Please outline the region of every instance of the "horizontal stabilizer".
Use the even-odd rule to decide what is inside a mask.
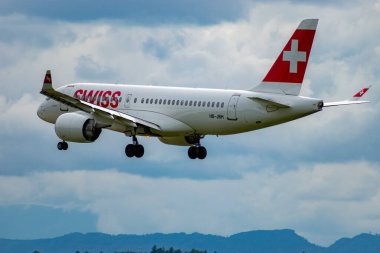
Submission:
[[[350,100],[346,100],[344,101],[332,102],[324,103],[323,107],[329,107],[336,106],[347,105],[358,104],[369,103],[369,101],[356,101]]]
[[[329,107],[336,106],[347,105],[358,104],[369,103],[369,101],[366,101],[358,100],[363,97],[366,92],[372,87],[370,86],[367,87],[362,89],[358,92],[354,94],[352,98],[349,100],[340,101],[334,102],[330,102],[324,103],[323,107]]]

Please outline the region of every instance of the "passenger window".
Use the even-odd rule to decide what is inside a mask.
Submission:
[[[150,99],[150,104],[153,104],[153,99]]]
[[[159,104],[162,104],[162,99],[160,99],[159,102]]]
[[[137,98],[135,98],[134,101],[135,104],[137,102]]]
[[[201,105],[201,101],[198,101],[198,107],[202,106]]]
[[[184,102],[185,101],[181,100],[181,106],[183,106]]]
[[[190,101],[189,104],[189,106],[192,106],[192,102],[194,101]]]
[[[221,108],[225,107],[224,106],[224,102],[221,103]]]
[[[178,107],[179,103],[179,100],[177,100],[176,104]]]
[[[147,98],[146,101],[147,105],[149,102],[149,98]]]
[[[207,107],[210,107],[210,102],[208,102],[207,105]]]
[[[206,103],[207,102],[203,101],[202,106],[205,107]]]
[[[144,98],[142,98],[141,101],[141,103],[144,103]]]
[[[163,105],[166,105],[166,99],[163,100]]]
[[[158,102],[158,99],[155,99],[155,104],[159,103]]]
[[[188,102],[186,99],[185,104],[186,107],[188,103]]]
[[[217,108],[219,108],[219,102],[217,102],[216,105]]]
[[[214,107],[215,103],[216,102],[212,102],[211,107]]]

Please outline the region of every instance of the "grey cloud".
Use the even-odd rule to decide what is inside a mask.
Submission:
[[[143,50],[147,53],[152,55],[158,58],[163,60],[167,58],[169,53],[169,48],[153,38],[149,38],[144,42],[143,46]]]
[[[77,65],[75,69],[76,76],[82,80],[90,81],[95,82],[109,82],[109,80],[113,80],[116,75],[115,71],[114,71],[110,68],[109,67],[95,61],[91,56],[87,55],[83,55],[79,57]]]
[[[375,147],[380,141],[376,136],[379,125],[377,111],[366,109],[379,106],[375,103],[348,108],[333,108],[301,120],[276,127],[239,135],[218,138],[208,137],[203,141],[209,150],[209,158],[201,164],[187,160],[185,148],[166,146],[156,140],[141,138],[142,143],[150,146],[144,161],[126,160],[122,150],[130,138],[121,138],[120,134],[105,131],[97,142],[92,144],[72,144],[68,153],[58,152],[55,147],[57,140],[53,126],[40,121],[34,113],[42,96],[37,96],[45,67],[53,66],[53,78],[57,86],[61,83],[86,80],[111,82],[125,78],[128,82],[145,83],[168,83],[181,86],[195,86],[221,88],[248,88],[258,82],[272,61],[274,39],[279,50],[296,24],[294,20],[286,33],[278,28],[283,26],[282,21],[256,20],[258,14],[272,10],[272,5],[253,10],[251,19],[240,22],[203,27],[196,26],[132,27],[121,24],[53,24],[46,30],[55,32],[48,36],[54,37],[54,45],[48,49],[40,51],[34,47],[36,58],[14,56],[15,65],[9,66],[8,72],[1,71],[3,94],[10,99],[4,106],[4,123],[19,132],[2,132],[2,144],[1,168],[3,174],[22,174],[32,171],[53,168],[64,170],[83,168],[97,170],[107,167],[115,168],[135,174],[153,177],[192,178],[204,179],[217,178],[240,178],[244,172],[273,166],[280,170],[289,170],[302,163],[368,159],[375,162],[379,160]],[[307,82],[302,89],[311,91],[312,95],[333,100],[345,99],[359,88],[358,83],[377,80],[376,68],[379,49],[371,39],[367,47],[359,47],[365,40],[354,41],[358,49],[354,57],[345,57],[345,47],[339,47],[329,40],[333,31],[323,32],[330,20],[335,19],[326,14],[319,24],[325,23],[318,33]],[[20,98],[20,92],[34,92],[33,101],[18,106],[16,111],[11,110]],[[369,95],[370,100],[376,101],[380,91],[374,86]],[[367,18],[371,27],[375,26],[376,15],[370,14]],[[293,8],[292,4],[286,3],[281,7],[285,10]],[[20,68],[24,79],[30,81],[20,83]],[[17,150],[13,143],[23,143]],[[147,57],[147,53],[163,57]],[[326,54],[333,58],[325,60]],[[12,98],[15,91],[19,97]],[[362,32],[368,37],[367,29]],[[357,81],[350,81],[353,75]],[[43,159],[47,155],[53,159]],[[355,12],[349,8],[348,13]],[[337,50],[342,53],[334,55]],[[27,21],[22,17],[20,22]],[[372,50],[373,56],[367,53]],[[4,52],[9,51],[5,46]],[[36,142],[40,148],[36,149]]]
[[[11,15],[7,16],[1,16],[0,19],[1,20],[0,25],[0,42],[7,44],[26,44],[32,47],[40,47],[47,48],[52,46],[54,41],[53,40],[52,33],[53,32],[49,31],[50,25],[44,24],[32,18],[28,19],[27,17],[18,15]]]
[[[23,1],[19,0],[13,1],[1,1],[0,6],[0,14],[5,15],[16,13],[56,20],[62,20],[78,22],[91,20],[116,19],[124,21],[128,23],[141,24],[184,23],[210,24],[225,21],[231,21],[236,20],[244,16],[247,1],[243,0],[235,1],[225,1],[221,0],[213,1],[207,1],[195,0],[187,1],[165,0],[156,1],[142,0],[130,0],[126,1],[120,0],[116,0],[111,2],[102,0],[98,1],[92,1],[88,0],[80,1],[67,1],[51,0],[47,2],[42,0]]]

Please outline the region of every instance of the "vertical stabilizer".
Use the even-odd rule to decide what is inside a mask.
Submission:
[[[304,19],[299,25],[281,52],[262,82],[256,87],[252,89],[252,91],[292,95],[298,95],[300,91],[305,73],[311,50],[318,22],[318,19]]]

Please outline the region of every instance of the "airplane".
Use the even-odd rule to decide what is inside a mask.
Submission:
[[[51,70],[47,70],[40,93],[47,97],[38,109],[37,114],[43,120],[55,125],[55,132],[61,140],[57,145],[58,150],[68,150],[68,142],[88,143],[96,141],[104,128],[122,133],[132,138],[132,144],[125,145],[125,156],[140,158],[144,155],[144,148],[138,141],[137,136],[148,136],[157,137],[161,142],[172,145],[189,146],[188,155],[190,159],[204,159],[208,155],[205,147],[201,145],[201,139],[208,135],[231,135],[260,129],[288,122],[321,111],[326,107],[366,103],[370,101],[359,100],[367,91],[369,87],[364,88],[355,94],[352,99],[335,102],[325,102],[321,99],[299,96],[318,23],[318,19],[304,19],[298,26],[264,78],[258,85],[248,90],[213,89],[157,86],[111,84],[103,83],[71,83],[56,89],[52,86]]]

